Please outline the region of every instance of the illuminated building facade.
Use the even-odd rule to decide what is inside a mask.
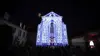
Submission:
[[[42,17],[42,21],[41,22],[38,26],[37,32],[36,45],[39,46],[64,46],[68,45],[68,41],[67,32],[66,25],[65,25],[63,21],[62,23],[62,16],[59,15],[53,12],[51,12],[43,16]]]

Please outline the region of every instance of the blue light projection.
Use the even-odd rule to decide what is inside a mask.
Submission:
[[[68,45],[68,41],[67,32],[66,25],[65,25],[63,21],[62,23],[62,16],[59,15],[53,12],[51,12],[43,16],[42,17],[42,21],[41,22],[38,26],[37,32],[36,45],[39,46],[64,46]]]

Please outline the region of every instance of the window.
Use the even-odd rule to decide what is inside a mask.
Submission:
[[[25,32],[23,32],[23,37],[25,37]]]
[[[19,36],[21,36],[21,30],[19,30],[18,35]]]
[[[50,32],[50,33],[54,33],[54,30],[53,23],[51,23]]]

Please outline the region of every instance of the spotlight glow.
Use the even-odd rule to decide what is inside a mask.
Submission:
[[[94,43],[91,39],[89,44],[91,48],[94,48]]]

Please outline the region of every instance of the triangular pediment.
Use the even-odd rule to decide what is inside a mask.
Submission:
[[[56,13],[52,11],[47,14],[43,16],[47,17],[60,17],[60,15],[56,14]]]

